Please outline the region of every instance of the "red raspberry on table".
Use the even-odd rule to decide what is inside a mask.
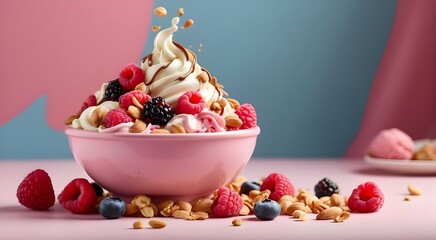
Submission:
[[[196,91],[188,91],[179,97],[179,98],[177,102],[176,113],[179,114],[184,114],[182,113],[189,114],[195,114],[199,113],[204,109],[205,103],[205,102],[200,92]]]
[[[145,102],[151,99],[151,96],[150,96],[142,91],[140,90],[132,90],[120,96],[119,101],[119,103],[120,107],[127,111],[129,106],[134,105],[133,102],[133,97],[135,97],[142,106],[146,103]]]
[[[122,109],[111,109],[106,115],[104,125],[107,128],[115,126],[121,123],[133,122],[131,121],[133,121],[131,117],[127,114],[127,112]]]
[[[27,175],[20,184],[17,189],[16,195],[18,199],[19,203],[28,208],[36,210],[46,210],[53,206],[55,202],[55,198],[54,191],[51,180],[47,172],[41,169],[36,169]]]
[[[217,190],[218,194],[214,200],[211,207],[211,211],[214,217],[228,217],[237,216],[241,210],[243,206],[243,201],[239,194],[237,192],[226,187],[221,187]]]
[[[90,95],[85,102],[84,101],[80,110],[77,114],[77,116],[80,116],[83,111],[89,107],[94,106],[98,105],[97,104],[97,101],[95,96],[94,95]]]
[[[364,213],[375,212],[379,210],[383,206],[384,200],[384,195],[378,187],[374,182],[367,182],[362,184],[361,184],[355,189],[353,191],[351,195],[348,200],[348,206],[352,212],[359,212]]]
[[[240,127],[239,129],[248,129],[257,126],[257,118],[255,109],[251,104],[245,103],[246,104],[242,104],[235,112],[239,117],[241,119],[243,123]]]
[[[295,192],[294,186],[292,184],[287,177],[282,174],[278,173],[270,173],[264,180],[260,188],[261,192],[267,189],[271,191],[269,198],[273,200],[278,201],[281,197],[285,195],[289,195],[294,196]]]
[[[86,179],[78,178],[73,180],[68,184],[65,187],[61,193],[58,197],[59,202],[63,208],[67,209],[73,213],[82,214],[91,213],[95,208],[96,200],[97,196],[93,186]]]
[[[143,70],[137,65],[133,63],[126,65],[120,73],[119,76],[119,81],[121,85],[125,91],[133,90],[136,86],[145,80],[145,74]]]

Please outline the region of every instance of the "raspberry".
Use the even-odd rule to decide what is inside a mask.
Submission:
[[[105,119],[104,126],[107,128],[115,126],[121,123],[123,123],[132,122],[133,121],[131,117],[127,114],[127,112],[122,109],[112,109],[108,111],[108,112]]]
[[[243,123],[240,127],[239,129],[246,129],[255,127],[257,124],[257,120],[256,113],[254,108],[251,104],[245,103],[247,104],[242,104],[235,112],[239,117],[242,121]]]
[[[19,203],[28,208],[36,210],[46,210],[53,206],[55,202],[55,197],[53,188],[51,180],[47,172],[41,169],[36,169],[28,174],[23,180],[18,187],[16,195],[18,199]]]
[[[119,81],[119,79],[116,79],[109,82],[107,87],[106,87],[104,95],[104,99],[110,101],[118,101],[120,96],[123,94],[124,90]]]
[[[58,197],[59,202],[62,206],[64,208],[74,213],[81,214],[91,213],[95,209],[96,199],[96,193],[93,186],[86,179],[78,178],[73,180],[68,184],[65,187],[61,193]]]
[[[315,195],[319,198],[323,197],[324,196],[330,196],[335,193],[339,193],[339,188],[335,182],[328,178],[324,178],[320,180],[315,187]]]
[[[378,187],[374,182],[367,182],[362,184],[361,184],[355,189],[353,191],[351,195],[348,200],[348,206],[352,212],[359,212],[363,213],[374,212],[378,211],[383,205],[384,201],[384,195]]]
[[[126,65],[120,73],[119,75],[119,79],[120,83],[126,91],[132,90],[139,84],[145,80],[145,74],[143,70],[137,65],[133,63]]]
[[[151,123],[155,125],[164,125],[169,121],[170,121],[174,114],[172,109],[170,105],[166,103],[164,99],[161,97],[155,97],[145,103],[144,108],[143,116],[146,123]]]
[[[94,95],[90,95],[85,102],[84,101],[80,110],[77,114],[77,116],[80,116],[83,111],[89,107],[94,106],[98,105],[97,104],[97,101],[95,96]]]
[[[294,196],[295,192],[294,187],[287,177],[279,173],[272,173],[266,177],[262,184],[260,188],[260,191],[265,191],[263,190],[269,189],[271,192],[269,198],[273,200],[277,201],[284,195],[289,195]]]
[[[141,90],[132,90],[120,96],[119,101],[119,103],[120,107],[127,111],[129,106],[134,105],[133,102],[133,97],[135,97],[141,105],[144,105],[146,101],[150,100],[152,98]]]
[[[213,202],[211,207],[211,211],[214,217],[228,217],[237,216],[239,213],[243,206],[243,201],[238,193],[235,191],[225,187],[221,187],[217,190],[218,192],[217,196]]]
[[[183,94],[183,95],[179,97],[177,104],[176,110],[177,114],[184,114],[182,113],[189,114],[196,114],[200,112],[204,109],[205,103],[205,102],[200,92],[196,91],[188,91]]]

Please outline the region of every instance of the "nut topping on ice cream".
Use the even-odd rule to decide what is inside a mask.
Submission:
[[[223,89],[223,85],[219,84],[216,77],[212,76],[208,71],[197,63],[197,57],[194,52],[173,41],[173,35],[178,29],[179,17],[173,17],[171,26],[158,32],[155,38],[153,51],[142,59],[140,66],[133,64],[127,64],[116,79],[102,84],[100,89],[88,98],[74,120],[70,119],[65,123],[71,127],[91,131],[98,131],[103,133],[126,132],[137,134],[164,133],[196,133],[233,131],[256,126],[256,114],[253,107],[249,104],[241,105],[235,99],[225,98],[227,94]],[[188,19],[189,24],[181,28],[192,27],[193,19]],[[158,17],[166,17],[161,8]]]

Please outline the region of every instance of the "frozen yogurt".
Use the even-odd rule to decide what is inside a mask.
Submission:
[[[133,134],[168,133],[196,133],[232,131],[254,127],[257,125],[256,113],[254,107],[248,103],[240,105],[238,101],[228,96],[223,87],[211,73],[197,63],[197,55],[191,50],[186,48],[173,40],[173,36],[179,28],[180,17],[174,17],[171,21],[171,26],[158,32],[154,40],[154,48],[150,54],[141,59],[140,65],[132,64],[126,65],[115,80],[102,83],[101,87],[83,103],[81,110],[66,121],[67,125],[73,128],[105,133],[122,132],[129,132]]]

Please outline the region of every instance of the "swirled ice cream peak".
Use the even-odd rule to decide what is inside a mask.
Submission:
[[[212,77],[206,69],[201,68],[197,61],[197,57],[192,51],[173,41],[172,36],[178,29],[179,17],[173,18],[171,27],[164,29],[157,34],[154,41],[154,47],[153,52],[142,59],[141,66],[145,73],[145,78],[144,82],[146,86],[146,92],[153,97],[159,96],[164,98],[172,107],[176,106],[177,100],[183,93],[190,90],[199,91],[202,95],[205,101],[209,104],[223,98],[223,93],[222,86],[216,82],[216,78]]]

